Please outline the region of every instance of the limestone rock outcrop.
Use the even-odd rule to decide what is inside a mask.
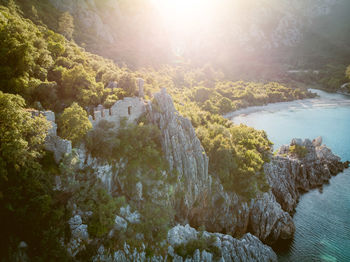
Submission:
[[[293,235],[295,231],[295,227],[292,218],[289,213],[283,210],[280,205],[276,200],[275,196],[269,191],[254,199],[251,204],[250,215],[249,230],[256,236],[261,240],[268,244],[272,244],[279,239],[290,239]]]
[[[347,163],[343,163],[339,157],[333,154],[329,148],[322,144],[322,138],[316,138],[312,143],[308,138],[303,141],[293,139],[291,145],[298,143],[301,146],[307,150],[306,156],[300,158],[290,155],[289,146],[284,146],[284,151],[287,153],[279,154],[272,158],[270,163],[265,164],[264,169],[273,193],[284,210],[290,213],[294,211],[301,193],[322,185],[329,180],[332,176],[342,172],[347,167]]]
[[[71,218],[68,222],[69,226],[70,226],[71,234],[72,235],[70,241],[67,245],[67,250],[72,257],[77,256],[75,255],[86,248],[86,244],[89,239],[89,235],[87,229],[88,225],[84,224],[80,215],[75,215],[75,216]]]
[[[186,224],[186,226],[177,225],[168,232],[168,241],[172,248],[182,244],[186,245],[191,240],[198,240],[200,235],[206,241],[212,241],[214,246],[217,248],[219,254],[213,254],[209,251],[201,250],[203,251],[197,249],[194,253],[191,258],[184,259],[172,251],[168,255],[173,258],[173,261],[214,261],[277,261],[277,257],[271,248],[265,245],[256,237],[249,233],[244,235],[241,239],[236,239],[231,236],[218,233],[210,233],[205,231],[200,233]],[[221,257],[214,257],[218,255]]]
[[[208,158],[201,144],[189,119],[182,117],[175,108],[171,97],[164,88],[161,92],[155,94],[152,103],[149,103],[147,109],[151,122],[159,127],[162,137],[161,142],[165,157],[169,163],[170,169],[178,173],[180,181],[179,186],[185,194],[184,201],[185,205],[189,210],[210,188],[210,178],[208,174]]]
[[[190,121],[179,114],[175,108],[171,97],[164,88],[160,93],[155,94],[153,100],[147,104],[145,110],[150,121],[160,129],[162,149],[171,169],[179,175],[175,190],[181,193],[175,202],[178,222],[187,222],[194,226],[204,225],[209,232],[224,232],[231,235],[205,232],[204,236],[217,238],[217,246],[222,252],[222,261],[276,261],[276,256],[271,249],[263,244],[272,244],[281,239],[289,239],[294,235],[295,227],[291,216],[296,206],[301,193],[310,189],[321,185],[343,170],[347,166],[322,143],[322,138],[317,138],[312,141],[308,140],[293,139],[290,145],[285,145],[281,147],[276,156],[271,156],[271,162],[264,164],[264,171],[271,190],[259,195],[248,203],[233,192],[226,192],[218,179],[211,177],[208,173],[208,158],[200,142]],[[190,240],[198,239],[198,231],[188,226],[175,226],[168,234],[169,254],[173,261],[183,261],[183,258],[174,253],[174,247]],[[108,164],[102,164],[83,153],[81,158],[84,163],[96,169],[96,176],[102,180],[109,192],[113,192],[114,182],[118,176],[118,170],[113,171],[112,167]],[[111,253],[101,247],[96,259],[104,257],[110,261],[147,261],[144,251],[131,250],[126,244],[123,249]],[[116,231],[121,230],[131,224],[139,223],[140,215],[137,211],[131,212],[129,205],[120,210],[120,217],[116,217]],[[192,257],[185,261],[214,261],[214,255],[207,251],[196,250]],[[135,195],[140,199],[151,192],[143,192],[141,183]],[[298,156],[293,150],[300,147],[305,149],[304,154]],[[155,257],[151,261],[165,261],[166,257]],[[240,239],[236,239],[231,236],[244,236]],[[73,242],[77,245],[77,251],[81,244]],[[252,233],[243,235],[247,232]]]
[[[218,180],[214,179],[211,189],[211,193],[205,199],[203,206],[197,210],[192,210],[192,215],[189,220],[194,225],[205,225],[206,229],[212,232],[226,232],[231,234],[240,236],[247,232],[249,223],[250,209],[249,203],[244,200],[234,192],[229,192],[225,191],[222,184]]]
[[[311,142],[309,139],[293,139],[289,145],[283,145],[279,150],[276,156],[272,157],[270,162],[264,165],[264,171],[271,189],[272,190],[253,200],[251,206],[249,227],[251,232],[265,242],[271,244],[275,242],[279,239],[289,239],[293,236],[295,229],[291,216],[293,214],[301,193],[322,185],[330,179],[332,175],[336,175],[347,167],[347,163],[342,163],[340,158],[332,153],[330,149],[322,144],[322,138],[318,137]],[[290,147],[296,145],[303,148],[308,152],[303,156],[297,156],[291,152]]]
[[[132,250],[129,245],[125,244],[123,249],[111,252],[105,249],[103,245],[101,245],[96,256],[94,257],[93,261],[110,261],[116,262],[137,261],[142,262],[146,261],[159,262],[167,261],[188,262],[204,262],[223,261],[221,262],[246,261],[273,262],[277,261],[277,257],[272,248],[263,244],[258,238],[249,233],[245,234],[242,238],[238,239],[233,238],[232,236],[218,233],[200,232],[188,225],[177,225],[168,231],[167,243],[168,247],[168,253],[164,256],[159,256],[147,257],[145,250]],[[197,249],[191,254],[186,254],[185,258],[176,253],[177,246],[185,246],[191,241],[196,241],[198,240],[206,242],[212,247],[203,250]]]

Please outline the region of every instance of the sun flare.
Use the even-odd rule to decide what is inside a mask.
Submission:
[[[209,30],[212,25],[213,9],[216,3],[212,0],[152,0],[154,5],[157,7],[164,21],[164,25],[171,34],[171,38],[174,52],[178,54],[182,53],[183,49],[186,49],[186,46],[194,44],[194,36],[199,33],[203,34]]]
[[[172,25],[177,25],[177,27],[185,26],[189,26],[193,23],[201,22],[208,13],[210,5],[211,0],[153,0],[154,5],[155,4],[166,21]]]

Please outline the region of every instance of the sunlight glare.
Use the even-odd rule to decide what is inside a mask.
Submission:
[[[213,9],[215,1],[213,0],[152,0],[153,4],[156,6],[164,20],[164,24],[169,32],[171,33],[171,37],[174,50],[176,53],[180,53],[184,45],[194,44],[195,39],[195,35],[199,33],[203,34],[211,28],[212,24],[212,19]]]
[[[171,27],[172,26],[177,25],[178,27],[185,26],[191,26],[192,23],[200,22],[208,13],[211,0],[152,0],[153,2],[159,10],[161,14]]]

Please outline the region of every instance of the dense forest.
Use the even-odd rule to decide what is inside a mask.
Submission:
[[[89,243],[88,248],[77,254],[76,259],[86,261],[92,258],[101,242],[106,247],[121,247],[125,241],[133,247],[140,248],[144,242],[148,243],[147,255],[166,253],[165,246],[160,244],[166,237],[167,230],[176,223],[176,213],[173,202],[178,198],[172,189],[178,178],[176,173],[169,170],[161,148],[159,130],[144,115],[134,124],[123,123],[117,132],[112,124],[104,121],[93,129],[87,117],[98,104],[110,108],[117,100],[138,95],[136,78],[144,78],[145,100],[152,100],[154,93],[165,87],[173,98],[177,110],[184,116],[190,119],[209,159],[209,173],[223,184],[226,191],[236,193],[246,202],[269,188],[262,168],[272,151],[272,144],[265,133],[243,125],[238,126],[221,116],[226,113],[250,106],[315,97],[311,92],[297,86],[296,79],[283,79],[282,83],[266,81],[244,81],[226,75],[220,70],[208,64],[199,66],[184,59],[170,66],[161,63],[167,60],[162,56],[155,67],[130,67],[118,61],[127,60],[122,57],[111,60],[87,51],[92,49],[82,44],[83,32],[75,28],[74,18],[67,12],[54,12],[54,8],[48,1],[0,1],[0,128],[0,230],[2,234],[0,242],[0,257],[12,261],[19,242],[24,240],[28,245],[28,256],[34,261],[71,261],[62,244],[70,242],[70,231],[67,222],[76,204],[85,212],[92,212],[88,222],[89,235],[97,240]],[[117,165],[127,157],[128,164],[119,175],[121,187],[111,196],[89,168],[80,169],[76,150],[84,144],[88,153],[99,161]],[[51,152],[45,151],[43,145],[50,126],[43,116],[32,117],[32,110],[52,110],[57,114],[58,134],[63,138],[71,140],[75,149],[57,165]],[[128,206],[140,212],[141,221],[114,237],[107,237],[114,223],[115,215]],[[145,185],[143,201],[136,198],[137,184],[140,180]],[[65,192],[54,191],[56,175],[61,177]],[[341,66],[338,83],[345,82],[350,73]],[[121,51],[126,56],[122,49],[112,55],[118,56]],[[117,88],[111,88],[112,83],[117,83]],[[141,232],[145,239],[137,238]],[[153,191],[159,192],[155,198]]]

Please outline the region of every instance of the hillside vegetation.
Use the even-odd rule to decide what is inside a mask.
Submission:
[[[179,112],[190,119],[209,158],[209,173],[225,185],[225,190],[237,193],[245,202],[268,189],[262,166],[268,159],[272,145],[265,133],[246,126],[236,126],[220,115],[230,111],[249,106],[312,97],[310,93],[304,90],[275,83],[234,82],[226,80],[222,73],[208,66],[197,68],[184,63],[178,66],[164,66],[159,69],[145,68],[137,71],[118,66],[112,61],[86,51],[72,40],[49,29],[45,23],[55,23],[53,16],[52,21],[39,20],[35,21],[23,17],[20,8],[11,0],[7,6],[0,6],[0,137],[0,201],[1,221],[0,225],[1,239],[0,256],[10,260],[22,240],[28,244],[28,255],[34,261],[69,261],[69,256],[61,243],[68,244],[71,238],[68,222],[75,204],[85,212],[93,211],[87,222],[90,236],[94,237],[95,241],[87,243],[87,249],[78,253],[77,260],[88,261],[102,242],[105,247],[121,248],[125,241],[133,247],[140,248],[143,242],[147,243],[147,254],[163,254],[167,251],[162,243],[170,226],[176,224],[176,215],[172,203],[177,200],[172,188],[177,176],[169,171],[160,144],[159,130],[144,118],[131,125],[122,124],[118,132],[107,122],[102,122],[93,130],[86,116],[95,106],[102,104],[107,108],[125,96],[137,96],[136,77],[142,77],[145,81],[146,99],[152,99],[152,93],[165,86],[172,96]],[[89,153],[103,163],[109,163],[115,167],[127,158],[127,165],[119,174],[119,188],[110,195],[90,168],[79,168],[79,161],[75,151],[58,165],[54,161],[52,154],[44,150],[43,145],[49,125],[45,119],[32,116],[27,108],[48,109],[55,111],[58,117],[58,130],[61,136],[72,140],[74,146],[85,145]],[[141,222],[129,227],[124,233],[112,238],[107,238],[121,207],[140,211]],[[65,192],[61,193],[53,190],[55,175],[60,175]],[[140,180],[144,186],[143,200],[137,199],[137,184]],[[43,4],[39,12],[44,12],[50,5]],[[111,82],[117,82],[117,88],[108,88]],[[137,233],[143,233],[144,239],[137,238]]]

